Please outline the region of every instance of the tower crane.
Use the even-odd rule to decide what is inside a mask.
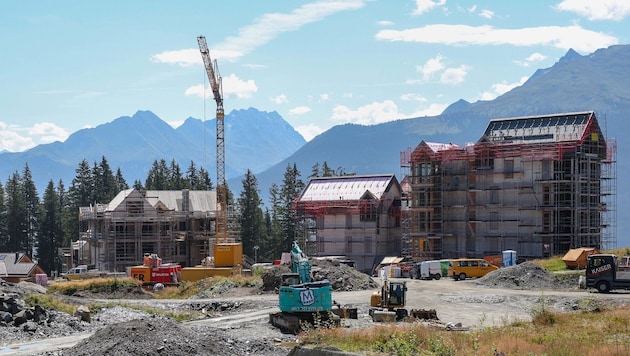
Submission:
[[[227,225],[227,191],[225,179],[225,154],[224,131],[224,114],[221,77],[218,73],[218,67],[216,62],[211,59],[205,36],[198,36],[197,39],[199,47],[216,104],[216,158],[217,178],[216,197],[217,201],[216,224],[216,239],[217,244],[226,243],[228,238]]]

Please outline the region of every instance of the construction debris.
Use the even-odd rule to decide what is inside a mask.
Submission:
[[[311,260],[312,266],[313,281],[320,281],[326,279],[330,282],[334,291],[354,291],[380,288],[380,285],[371,277],[353,268],[334,259],[320,258]],[[280,286],[282,273],[291,273],[288,265],[284,264],[275,266],[268,270],[262,275],[263,284],[262,288],[264,292],[278,289]]]

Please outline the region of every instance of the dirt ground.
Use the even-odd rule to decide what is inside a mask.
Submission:
[[[49,311],[50,319],[40,323],[36,331],[27,331],[10,325],[0,326],[0,354],[79,355],[254,355],[287,355],[299,340],[299,336],[283,333],[269,324],[269,313],[277,311],[277,297],[272,286],[279,271],[271,271],[261,286],[246,288],[224,287],[220,290],[206,291],[188,300],[159,300],[138,298],[135,292],[113,295],[86,295],[70,298],[77,302],[100,301],[119,306],[93,311],[91,324],[61,312]],[[507,324],[519,320],[530,320],[532,309],[543,305],[556,311],[569,312],[583,309],[585,305],[627,305],[630,301],[630,293],[619,292],[603,294],[578,289],[577,277],[559,278],[548,273],[532,263],[524,263],[517,266],[501,269],[477,280],[455,281],[449,278],[438,280],[418,280],[404,279],[407,283],[407,309],[435,309],[439,321],[418,321],[434,327],[444,327],[458,323],[469,329]],[[368,314],[370,295],[380,289],[378,280],[337,265],[320,265],[315,275],[337,281],[333,297],[337,303],[358,308],[358,319],[342,319],[342,328],[366,328],[375,325]],[[168,311],[195,311],[201,316],[196,320],[180,323],[166,317],[138,311],[128,306],[138,304]],[[13,289],[3,287],[2,293],[9,293]],[[22,295],[40,291],[25,291]]]

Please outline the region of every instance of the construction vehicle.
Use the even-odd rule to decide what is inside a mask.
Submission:
[[[370,308],[369,313],[374,322],[385,321],[398,321],[402,320],[409,315],[408,311],[405,308],[407,286],[405,281],[390,281],[383,273],[382,278],[382,286],[380,292],[373,292],[370,299]]]
[[[601,293],[607,293],[615,289],[630,289],[630,271],[626,270],[620,270],[618,262],[617,256],[613,254],[593,254],[589,256],[588,255],[586,273],[586,288],[594,288]]]
[[[329,280],[313,281],[311,275],[311,263],[295,241],[291,253],[291,273],[285,273],[281,275],[281,285],[279,289],[279,306],[280,312],[270,314],[270,323],[286,332],[291,332],[295,333],[300,331],[302,324],[336,326],[340,324],[340,312],[333,312],[332,288]],[[356,317],[356,308],[353,315]]]
[[[124,273],[108,272],[104,272],[97,269],[93,268],[94,266],[83,265],[79,265],[69,270],[60,276],[66,280],[71,281],[96,278],[117,277],[122,277],[126,275]]]
[[[146,254],[143,261],[143,265],[131,267],[130,270],[130,276],[135,279],[139,280],[144,285],[154,285],[161,282],[164,285],[176,285],[180,283],[182,279],[181,278],[182,269],[179,264],[167,263],[163,264],[162,259],[155,254]]]

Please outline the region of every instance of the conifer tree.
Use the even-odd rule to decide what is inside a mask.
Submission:
[[[58,192],[55,188],[52,179],[48,184],[44,194],[40,215],[41,219],[38,235],[38,251],[37,256],[39,265],[47,272],[55,271],[60,272],[60,267],[57,255],[58,248],[62,246],[63,241],[62,222],[61,214],[60,199]]]
[[[249,168],[242,182],[243,188],[237,202],[240,212],[241,230],[241,239],[243,246],[243,253],[251,257],[256,256],[261,246],[265,246],[266,232],[262,209],[261,210],[262,201],[259,196],[258,181]],[[254,252],[254,246],[258,246],[258,250]]]

